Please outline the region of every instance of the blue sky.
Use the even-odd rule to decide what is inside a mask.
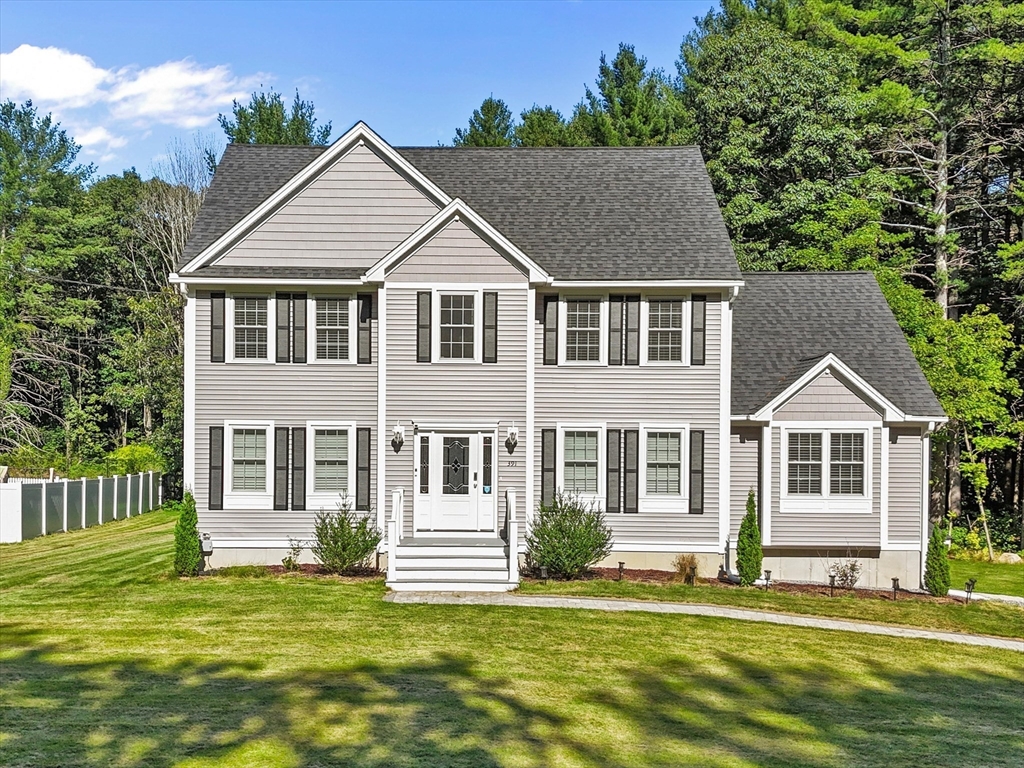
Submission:
[[[102,174],[133,166],[148,176],[170,141],[203,133],[224,144],[215,116],[262,85],[275,88],[290,98],[296,88],[315,104],[319,119],[332,121],[335,137],[357,120],[364,120],[391,144],[432,144],[451,141],[455,128],[465,125],[473,109],[489,94],[504,99],[516,113],[536,102],[568,113],[595,79],[601,51],[613,56],[620,41],[630,43],[654,66],[673,72],[681,41],[693,26],[693,19],[713,7],[711,0],[683,2],[392,2],[388,3],[270,2],[29,2],[1,0],[0,9],[0,98],[32,99],[44,111],[51,111],[84,147],[80,159],[95,163]]]

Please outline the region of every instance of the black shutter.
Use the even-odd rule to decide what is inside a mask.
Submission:
[[[431,362],[431,292],[427,291],[417,292],[417,362]]]
[[[357,348],[357,363],[362,364],[370,364],[372,360],[372,351],[371,344],[372,336],[373,302],[374,298],[373,294],[364,293],[358,295],[358,325]]]
[[[292,317],[293,324],[292,333],[292,363],[305,363],[307,359],[307,295],[303,293],[292,294]]]
[[[623,511],[627,513],[638,513],[639,442],[639,430],[625,430],[624,471],[624,502]]]
[[[293,510],[306,510],[306,428],[292,428],[292,451],[291,506]]]
[[[640,296],[626,296],[625,301],[625,359],[626,365],[639,365],[640,359],[639,348],[640,326]]]
[[[691,300],[692,310],[691,341],[691,365],[705,365],[706,321],[706,296],[700,295],[694,295]]]
[[[219,363],[225,361],[225,293],[221,292],[210,293],[211,319],[211,362]]]
[[[370,438],[371,432],[370,428],[357,428],[356,451],[356,477],[355,506],[356,510],[370,511]]]
[[[285,427],[276,427],[275,432],[274,457],[274,510],[288,510],[288,479],[289,457],[288,453],[289,443],[289,429]]]
[[[609,365],[623,365],[623,317],[624,297],[620,295],[611,295],[609,299],[609,340],[608,361]]]
[[[606,478],[607,512],[612,513],[621,512],[621,487],[622,483],[621,462],[621,434],[619,429],[608,429],[607,434],[607,463]]]
[[[689,514],[703,514],[704,510],[704,431],[690,431],[690,503]]]
[[[286,293],[277,293],[276,298],[276,363],[288,363],[291,359],[290,339],[291,301],[291,295]]]
[[[483,353],[482,362],[487,363],[497,363],[497,312],[498,294],[494,292],[483,292]]]
[[[556,429],[542,429],[542,452],[541,463],[542,467],[541,498],[541,504],[547,505],[551,504],[554,498],[556,479]]]
[[[208,509],[213,510],[223,510],[224,457],[224,427],[212,425],[209,429],[209,490]]]
[[[543,365],[558,365],[558,296],[545,296],[543,305],[544,309]]]

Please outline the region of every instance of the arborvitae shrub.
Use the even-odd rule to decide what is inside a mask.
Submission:
[[[746,586],[752,585],[761,575],[761,569],[763,558],[761,542],[761,536],[757,522],[757,512],[754,491],[750,490],[746,504],[746,513],[739,530],[736,552],[737,569],[742,584]]]
[[[541,504],[526,536],[528,569],[538,572],[541,567],[546,567],[550,576],[571,579],[583,575],[590,567],[610,554],[612,534],[611,529],[606,525],[603,511],[595,504],[584,503],[579,497],[558,492],[550,504]]]
[[[942,525],[936,525],[933,529],[927,551],[924,576],[924,584],[929,593],[935,596],[946,596],[949,590],[951,578],[947,547],[944,540]]]
[[[190,491],[186,490],[180,508],[181,510],[174,530],[175,550],[174,567],[177,574],[181,576],[194,576],[198,574],[202,560],[199,535],[197,527],[198,523],[195,501]]]
[[[353,513],[351,501],[344,496],[335,513],[318,512],[314,518],[314,539],[310,543],[310,549],[313,555],[328,572],[338,574],[369,567],[371,557],[376,551],[383,537],[371,514]]]

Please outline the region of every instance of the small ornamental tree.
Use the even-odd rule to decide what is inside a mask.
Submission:
[[[604,513],[596,504],[583,502],[578,496],[557,492],[550,504],[540,504],[536,515],[526,535],[528,568],[537,572],[542,567],[546,568],[551,576],[572,579],[583,575],[590,567],[610,554],[612,534],[611,530],[605,523]]]
[[[314,518],[314,538],[310,543],[310,551],[327,572],[337,574],[369,568],[371,556],[375,553],[383,535],[370,514],[363,514],[353,511],[351,500],[343,495],[335,513],[318,512]]]
[[[198,574],[202,562],[202,558],[198,528],[198,521],[194,497],[190,491],[186,490],[180,508],[181,510],[174,531],[175,550],[174,565],[176,573],[180,576],[194,576]]]
[[[754,491],[750,489],[746,504],[746,513],[739,530],[736,552],[737,569],[743,586],[751,586],[761,575],[761,569],[763,558],[761,543],[761,536],[757,521],[756,501]]]
[[[924,577],[924,584],[929,593],[935,596],[946,596],[949,590],[951,578],[947,547],[944,540],[942,525],[935,525],[933,529],[927,550]]]

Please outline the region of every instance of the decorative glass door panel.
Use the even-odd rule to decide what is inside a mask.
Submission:
[[[470,495],[470,438],[466,436],[453,437],[443,436],[443,478],[442,493],[446,495]]]

